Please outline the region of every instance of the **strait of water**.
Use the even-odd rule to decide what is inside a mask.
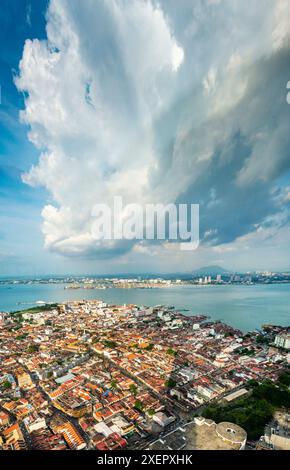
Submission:
[[[290,284],[253,285],[195,286],[188,285],[176,287],[149,289],[118,289],[96,290],[80,289],[76,290],[64,289],[64,284],[19,284],[15,285],[3,284],[0,287],[0,311],[10,311],[19,310],[36,305],[38,301],[51,302],[60,302],[68,300],[100,299],[113,304],[119,304],[129,303],[148,306],[161,305],[173,306],[177,309],[186,309],[185,315],[205,314],[214,320],[220,320],[244,331],[248,331],[261,328],[262,325],[267,323],[285,326],[290,326]]]

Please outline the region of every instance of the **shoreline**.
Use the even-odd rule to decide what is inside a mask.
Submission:
[[[51,303],[78,300],[92,300],[99,297],[105,302],[121,305],[126,304],[146,305],[153,306],[160,304],[174,306],[176,310],[183,311],[190,317],[205,311],[213,320],[219,319],[245,332],[260,329],[263,324],[278,324],[284,326],[289,325],[290,311],[290,291],[288,286],[278,284],[274,285],[257,285],[253,286],[241,285],[202,286],[182,285],[176,286],[166,289],[162,288],[148,289],[131,289],[117,288],[102,290],[85,289],[67,290],[63,289],[63,285],[26,285],[16,286],[12,290],[0,285],[0,310],[9,312],[27,309]]]
[[[156,305],[151,307],[156,310],[163,310],[174,317],[183,319],[188,321],[197,321],[201,324],[218,325],[222,325],[234,330],[238,330],[235,327],[227,323],[221,319],[213,319],[209,314],[205,313],[186,315],[183,312],[189,312],[189,310],[172,308],[172,306],[162,305]],[[62,305],[73,303],[84,303],[88,301],[85,299],[72,301],[70,300],[66,300],[59,303],[56,302],[42,303],[34,307],[30,307],[26,309],[7,312],[1,312],[10,315],[35,314],[57,310],[59,310]],[[272,329],[279,329],[290,328],[290,319],[287,326],[271,323],[266,323],[261,325],[261,329],[249,330],[245,332],[239,331],[244,335],[262,333]],[[108,308],[121,308],[122,306],[111,303],[106,303]],[[128,307],[132,307],[141,308],[141,306],[136,304],[124,304]],[[102,299],[89,299],[94,302],[102,302]],[[150,308],[150,306],[143,305],[142,307],[146,309]]]

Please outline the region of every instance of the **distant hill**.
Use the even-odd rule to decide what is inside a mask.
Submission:
[[[211,266],[202,267],[198,269],[193,271],[193,274],[196,275],[210,275],[225,274],[229,274],[233,271],[227,270],[219,266],[213,265]]]

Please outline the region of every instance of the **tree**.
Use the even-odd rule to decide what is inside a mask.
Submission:
[[[279,383],[285,385],[289,387],[290,385],[290,374],[287,372],[283,372],[279,377]]]
[[[103,342],[104,346],[105,346],[109,348],[115,348],[117,345],[118,344],[114,341],[110,340],[106,340]]]
[[[260,336],[257,336],[256,340],[257,344],[269,344],[270,342],[270,338],[266,337],[262,335],[258,335]]]
[[[26,339],[27,335],[26,333],[21,335],[16,336],[16,340],[22,341],[22,340]]]
[[[116,389],[117,387],[117,380],[113,379],[111,382],[111,387],[112,389]]]
[[[129,388],[132,395],[136,397],[137,393],[137,386],[134,384],[130,384]]]
[[[264,382],[264,383],[254,389],[253,393],[253,397],[257,399],[266,400],[273,406],[278,407],[285,407],[290,408],[290,392],[282,387],[277,386],[273,383],[268,383]]]
[[[173,379],[169,378],[166,382],[165,380],[165,386],[169,388],[174,388],[176,384],[176,383]]]
[[[253,349],[243,348],[238,351],[237,352],[241,355],[245,356],[245,355],[249,356],[253,356],[255,355],[255,351]]]
[[[3,388],[6,390],[10,389],[12,386],[10,382],[8,381],[4,381],[2,384]]]
[[[175,349],[169,348],[167,350],[167,354],[170,355],[175,356],[177,355],[177,351],[173,350]]]
[[[233,336],[233,334],[231,332],[227,331],[226,333],[225,331],[224,337],[227,338]]]
[[[33,353],[38,351],[39,350],[39,346],[35,345],[30,345],[28,348],[28,353]]]
[[[250,379],[249,381],[248,379],[247,385],[248,387],[253,388],[258,386],[259,385],[258,381],[254,379]]]
[[[215,405],[212,404],[204,409],[202,414],[204,417],[212,419],[216,422],[227,421],[232,422],[244,428],[247,432],[249,439],[257,439],[263,434],[265,425],[270,422],[273,417],[275,410],[283,406],[290,408],[290,392],[284,388],[266,379],[262,384],[256,384],[254,380],[252,394],[249,398],[240,400],[230,405],[225,406]]]
[[[142,412],[144,410],[144,406],[142,402],[140,400],[136,400],[134,406],[136,410],[137,408],[137,410]]]

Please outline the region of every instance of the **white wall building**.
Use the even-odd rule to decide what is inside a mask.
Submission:
[[[275,342],[274,342],[276,346],[281,347],[285,349],[290,349],[290,334],[279,334],[281,335],[276,335],[275,340]]]

